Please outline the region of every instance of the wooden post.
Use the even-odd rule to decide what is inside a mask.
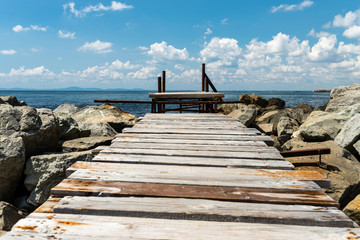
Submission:
[[[162,74],[162,92],[165,92],[166,87],[165,89],[166,74],[166,71],[163,71]]]
[[[205,91],[205,63],[203,63],[202,66],[202,90],[200,91]]]
[[[161,81],[161,77],[158,77],[158,92],[161,93],[162,91]]]

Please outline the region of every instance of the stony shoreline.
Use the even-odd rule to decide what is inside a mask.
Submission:
[[[111,105],[91,106],[81,108],[68,104],[61,105],[53,111],[44,108],[36,109],[18,101],[14,96],[0,97],[0,230],[9,230],[14,223],[41,204],[48,198],[51,188],[59,183],[65,176],[65,169],[77,161],[86,161],[92,159],[91,149],[101,145],[109,144],[116,134],[121,132],[123,128],[133,126],[138,120],[135,116]],[[328,189],[324,189],[333,199],[339,202],[345,213],[360,224],[360,217],[359,210],[355,207],[360,201],[360,83],[349,86],[336,88],[331,91],[329,102],[325,105],[313,107],[302,103],[292,108],[286,108],[283,100],[278,98],[266,99],[256,95],[244,95],[239,98],[244,103],[236,104],[225,104],[220,106],[218,111],[238,120],[248,127],[254,127],[260,130],[263,134],[270,135],[275,141],[274,147],[281,151],[309,148],[331,148],[331,155],[324,156],[321,165],[305,164],[316,162],[316,157],[288,158],[297,168],[315,170],[325,175],[330,179],[332,186]]]

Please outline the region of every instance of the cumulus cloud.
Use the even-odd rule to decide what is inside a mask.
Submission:
[[[292,5],[286,4],[282,4],[278,6],[272,6],[270,12],[273,13],[280,11],[285,11],[283,12],[292,11],[299,11],[304,9],[305,8],[311,7],[314,3],[315,2],[308,0],[306,0],[298,4],[290,4]]]
[[[350,44],[345,44],[344,42],[340,42],[337,50],[337,53],[342,54],[359,54],[360,56],[360,45]]]
[[[91,52],[93,52],[97,54],[102,54],[112,52],[112,50],[111,48],[113,44],[110,42],[102,42],[99,40],[97,40],[93,42],[86,42],[85,44],[78,48],[78,51]]]
[[[335,46],[337,42],[337,40],[336,35],[332,34],[333,35],[325,36],[321,37],[316,44],[312,47],[310,52],[309,53],[309,59],[313,61],[324,61],[329,60],[329,58],[333,57],[333,55],[336,51]]]
[[[74,39],[75,37],[75,32],[71,32],[60,30],[58,32],[58,37],[61,38],[70,39]]]
[[[179,49],[178,49],[172,46],[173,45],[169,45],[164,41],[160,42],[162,43],[154,43],[150,46],[150,50],[146,51],[148,55],[153,57],[153,59],[158,61],[165,60],[187,60],[189,57],[189,55],[186,49],[187,48]]]
[[[130,61],[123,62],[117,59],[113,62],[112,62],[111,66],[115,69],[134,69],[139,67],[139,65],[134,65],[130,63]]]
[[[12,49],[8,49],[10,50],[2,50],[1,49],[0,54],[5,55],[13,55],[17,53],[18,52]]]
[[[220,60],[224,63],[233,61],[236,57],[240,55],[242,50],[238,45],[238,41],[236,39],[228,38],[223,38],[213,37],[210,42],[205,45],[204,49],[200,51],[200,57],[201,55],[203,61],[207,61]]]
[[[68,11],[73,14],[74,14],[75,17],[83,17],[92,12],[111,11],[121,11],[125,9],[132,9],[133,7],[132,5],[128,5],[120,2],[112,1],[110,6],[106,6],[101,3],[96,4],[98,5],[90,5],[86,7],[79,10],[75,8],[75,4],[74,2],[70,2],[66,4],[62,5],[65,13]]]
[[[38,31],[47,31],[47,27],[41,27],[37,25],[32,25],[29,27],[24,27],[21,25],[17,25],[12,28],[12,30],[15,32],[23,32],[31,30]]]
[[[156,75],[155,71],[157,70],[156,67],[152,66],[145,66],[147,67],[143,67],[139,70],[135,72],[131,72],[127,74],[127,77],[134,79],[146,79],[155,78],[156,76]]]
[[[315,32],[315,31],[314,27],[308,34],[308,36],[316,37],[318,38],[331,35],[330,33],[321,31],[322,32]]]
[[[333,24],[334,27],[349,27],[354,25],[358,23],[360,23],[360,10],[356,10],[355,12],[350,11],[348,12],[343,16],[339,14],[334,17]]]
[[[348,37],[346,38],[360,39],[360,26],[356,25],[352,26],[348,28],[344,31],[343,36]]]
[[[25,67],[23,66],[18,69],[16,69],[12,68],[9,73],[8,76],[12,77],[17,76],[54,76],[55,74],[48,69],[47,69],[43,66],[38,67],[31,69],[25,69]]]

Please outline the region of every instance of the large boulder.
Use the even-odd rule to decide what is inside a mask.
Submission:
[[[313,111],[309,116],[304,123],[300,126],[299,131],[301,136],[307,141],[320,141],[333,140],[337,135],[340,131],[342,127],[348,119],[347,117],[336,113],[331,113],[319,111]]]
[[[271,98],[268,100],[268,104],[267,107],[275,107],[277,109],[282,109],[284,108],[286,104],[285,101],[279,98]]]
[[[61,140],[69,140],[73,139],[78,138],[81,136],[80,131],[78,124],[73,118],[68,115],[67,115],[60,113],[55,113],[54,111],[57,120],[59,129],[60,137]]]
[[[123,111],[119,108],[108,104],[104,104],[100,106],[88,106],[81,109],[80,111],[73,115],[73,117],[78,123],[83,122],[105,122],[109,123],[111,127],[115,129],[117,132],[121,132],[123,128],[132,126],[138,121],[137,117],[129,113]]]
[[[66,116],[71,116],[81,110],[80,109],[80,108],[75,105],[71,104],[63,104],[59,106],[54,110],[54,113],[55,115],[59,114],[68,115]]]
[[[343,126],[341,130],[337,136],[336,135],[335,142],[336,142],[341,146],[347,148],[347,149],[352,148],[352,145],[359,140],[360,136],[360,113],[359,113],[350,118]]]
[[[259,125],[260,124],[266,124],[270,123],[274,125],[276,127],[281,117],[287,117],[289,116],[286,110],[282,109],[283,110],[274,110],[267,112],[265,112],[256,119],[256,123]]]
[[[352,105],[356,104],[360,102],[360,84],[353,84],[349,86],[344,86],[333,88],[330,94],[330,99],[328,105],[327,103],[326,111],[329,112],[335,112],[340,111],[345,108]]]
[[[252,94],[250,95],[251,101],[251,103],[262,108],[264,108],[268,106],[268,101],[264,98],[254,94]]]
[[[348,216],[359,225],[360,225],[360,195],[357,196],[357,197],[347,204],[345,208],[343,209],[344,213]]]
[[[277,127],[277,134],[279,142],[282,144],[289,140],[294,132],[298,130],[299,126],[298,122],[295,120],[289,117],[281,117],[279,120]]]
[[[251,105],[239,104],[239,108],[231,112],[231,113],[227,115],[232,118],[237,119],[243,124],[247,127],[249,127],[255,121],[257,114],[257,109],[255,105]]]
[[[13,106],[6,104],[2,104],[0,107],[0,135],[15,136],[21,136],[24,140],[27,157],[33,155],[48,151],[55,151],[57,146],[57,142],[59,138],[59,134],[57,126],[57,122],[55,117],[50,109],[40,109],[36,110],[35,108],[27,106]]]
[[[238,109],[239,104],[237,103],[231,103],[229,104],[222,104],[217,108],[217,112],[222,113],[224,113],[226,115],[230,114],[233,111],[237,109]]]
[[[23,101],[18,101],[18,100],[15,96],[11,95],[9,96],[0,96],[0,104],[8,104],[12,106],[26,106],[27,104]]]
[[[0,230],[6,231],[10,231],[13,225],[15,225],[16,222],[25,217],[25,214],[18,210],[17,208],[6,202],[0,201]]]
[[[66,153],[59,153],[40,155],[31,157],[26,163],[25,175],[26,175],[25,181],[24,183],[29,192],[31,192],[30,196],[27,201],[32,205],[37,206],[43,203],[49,196],[51,188],[55,186],[62,181],[65,177],[65,172],[67,168],[77,161],[87,161],[91,160],[92,156],[90,151],[84,151],[86,152]]]
[[[87,137],[70,140],[63,143],[62,148],[63,152],[76,152],[88,150],[95,148],[101,145],[110,145],[112,140],[114,139],[114,137],[102,136],[96,136],[94,137]]]
[[[308,149],[327,148],[331,148],[331,154],[322,156],[322,162],[327,165],[327,169],[318,169],[331,181],[331,187],[326,191],[334,200],[339,201],[345,191],[352,185],[356,184],[360,182],[360,163],[349,151],[344,148],[340,146],[335,142],[330,140],[323,142],[305,142],[297,137],[292,139],[285,143],[282,147],[285,151],[293,150]],[[291,162],[297,162],[299,159],[303,162],[309,161],[313,162],[318,160],[318,156],[306,156],[308,157],[286,158]]]
[[[79,124],[79,128],[82,134],[83,133],[87,132],[90,134],[86,136],[92,136],[90,137],[97,136],[110,136],[112,137],[116,135],[118,133],[106,122],[94,122],[96,123],[90,122],[80,122]],[[81,136],[86,137],[84,134]]]
[[[11,201],[13,198],[19,181],[22,175],[25,162],[25,146],[23,141],[21,137],[15,137],[0,135],[0,201]]]

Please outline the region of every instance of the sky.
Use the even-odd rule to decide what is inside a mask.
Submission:
[[[86,88],[140,88],[152,90],[157,89],[157,78],[163,70],[167,71],[167,90],[201,90],[201,64],[206,63],[207,74],[218,90],[299,90],[330,89],[334,87],[360,83],[360,1],[356,0],[163,0],[122,0],[118,1],[98,0],[0,0],[0,88],[22,88],[43,89],[64,88],[74,86]]]

